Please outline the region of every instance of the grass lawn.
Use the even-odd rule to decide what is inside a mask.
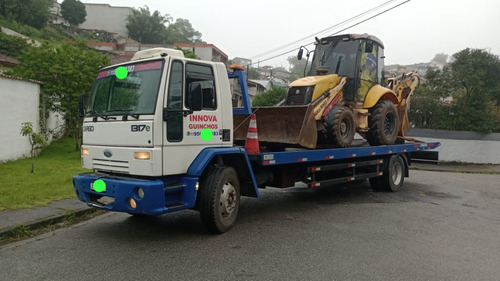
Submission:
[[[64,138],[54,142],[43,150],[35,159],[35,172],[31,175],[31,159],[29,158],[0,164],[0,210],[28,208],[36,206],[43,206],[53,201],[66,198],[76,197],[72,184],[72,175],[87,171],[81,167],[80,151],[75,151],[75,144],[73,139],[69,138]]]

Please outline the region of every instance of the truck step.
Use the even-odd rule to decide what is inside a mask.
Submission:
[[[165,186],[165,189],[180,189],[184,188],[184,185],[180,184],[176,185]]]
[[[315,181],[307,183],[307,187],[309,188],[314,187],[318,187],[322,186],[339,184],[353,181],[357,180],[361,180],[369,178],[383,175],[383,172],[374,172],[372,173],[360,174],[360,175],[344,177],[320,181]]]
[[[185,204],[181,203],[177,203],[179,202],[175,203],[167,204],[166,206],[169,210],[178,208],[185,207]]]
[[[181,184],[179,184],[175,185],[165,186],[165,193],[169,193],[182,192],[184,190],[185,186]]]
[[[378,160],[363,161],[359,162],[347,163],[328,165],[317,166],[309,167],[308,169],[308,173],[322,172],[329,171],[359,167],[363,167],[375,165],[379,165],[383,164],[383,159],[376,159]]]

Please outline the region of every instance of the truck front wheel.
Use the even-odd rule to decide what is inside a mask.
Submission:
[[[223,233],[231,229],[235,223],[238,213],[240,202],[240,187],[238,177],[234,169],[230,167],[218,166],[209,168],[202,179],[199,194],[199,208],[201,219],[207,229],[214,233]]]
[[[405,163],[403,159],[400,155],[394,155],[389,159],[389,163],[386,165],[382,176],[371,178],[369,180],[371,187],[375,190],[379,190],[395,192],[401,190],[399,189],[403,186],[406,169]]]

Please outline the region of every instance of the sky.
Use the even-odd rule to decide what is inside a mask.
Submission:
[[[261,66],[266,65],[288,67],[287,57],[296,55],[296,51],[271,60],[263,61],[273,56],[313,42],[314,36],[325,37],[362,20],[406,1],[404,0],[342,0],[291,0],[283,1],[263,0],[241,1],[213,0],[141,0],[80,0],[84,3],[99,3],[136,8],[146,6],[152,11],[158,10],[162,15],[168,14],[173,18],[183,18],[189,20],[194,29],[202,33],[202,40],[214,45],[227,54],[230,59],[237,57],[250,58]],[[500,1],[494,0],[412,0],[383,14],[340,33],[368,33],[381,39],[385,46],[385,64],[409,64],[432,61],[435,54],[443,53],[451,55],[466,48],[475,48],[486,49],[496,55],[500,55],[500,15]],[[356,20],[332,29],[327,29],[383,4],[387,5]],[[284,49],[270,54],[265,53],[290,43],[294,43]]]

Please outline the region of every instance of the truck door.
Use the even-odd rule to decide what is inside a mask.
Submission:
[[[191,163],[199,153],[202,150],[207,147],[222,146],[222,116],[217,97],[221,95],[216,90],[216,81],[213,67],[209,64],[185,62],[178,60],[173,60],[170,70],[170,78],[167,86],[166,101],[166,106],[168,114],[164,125],[166,126],[163,159],[164,175],[177,174],[185,173]],[[201,92],[201,110],[191,111],[191,102],[188,98],[187,92],[196,85]]]

